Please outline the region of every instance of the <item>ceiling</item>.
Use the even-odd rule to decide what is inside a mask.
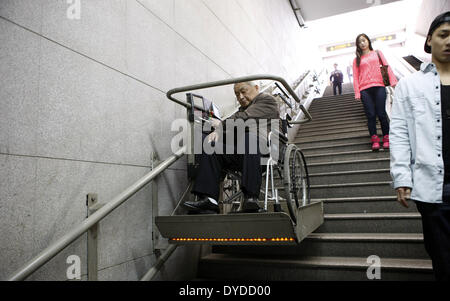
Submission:
[[[372,6],[385,4],[397,1],[399,0],[291,0],[293,6],[300,9],[300,13],[304,21],[310,21],[332,16],[357,10],[368,8]]]
[[[421,35],[425,37],[428,33],[429,25],[431,24],[435,17],[442,13],[450,10],[450,1],[446,0],[427,0],[423,1],[419,17],[416,24],[416,32]]]

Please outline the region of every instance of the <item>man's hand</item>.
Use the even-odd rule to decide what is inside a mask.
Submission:
[[[207,140],[208,143],[210,143],[214,146],[217,141],[219,140],[220,134],[222,130],[222,123],[220,120],[213,118],[212,118],[209,120],[211,127],[215,129],[215,131],[214,131],[208,135]]]
[[[400,204],[407,208],[409,208],[407,201],[408,200],[410,200],[411,194],[411,188],[407,187],[400,187],[396,189],[397,193],[397,201],[401,203]]]
[[[210,121],[212,127],[216,129],[220,128],[222,126],[222,122],[219,120],[214,118],[213,117]]]
[[[212,142],[216,143],[219,139],[219,134],[217,132],[213,132],[209,134],[207,138],[208,143],[212,143]]]

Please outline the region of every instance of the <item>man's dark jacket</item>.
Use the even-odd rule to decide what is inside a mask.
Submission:
[[[251,119],[256,120],[256,124],[258,124],[258,120],[264,119],[267,120],[268,130],[270,132],[270,122],[279,122],[280,117],[280,113],[277,101],[274,97],[268,94],[264,93],[259,93],[248,106],[244,108],[240,107],[238,111],[227,119],[224,123],[224,129],[226,129],[226,124],[227,120],[234,120],[241,119],[245,121]],[[280,125],[276,128],[280,133]],[[250,128],[249,130],[255,130]]]

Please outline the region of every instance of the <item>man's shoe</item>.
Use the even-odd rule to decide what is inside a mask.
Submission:
[[[245,198],[242,207],[242,212],[249,213],[257,213],[261,209],[258,204],[259,199],[255,197],[247,197],[249,198]]]
[[[208,197],[203,197],[196,201],[190,201],[183,203],[183,207],[184,206],[189,209],[192,213],[203,214],[220,213],[219,205],[212,203]]]

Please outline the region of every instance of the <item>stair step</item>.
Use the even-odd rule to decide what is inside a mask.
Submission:
[[[354,125],[356,126],[345,128],[340,128],[329,129],[331,128],[325,129],[321,129],[313,131],[307,132],[300,132],[302,133],[296,136],[299,138],[303,138],[319,136],[334,134],[352,133],[357,132],[363,132],[361,131],[367,132],[368,130],[367,125],[359,126]]]
[[[301,151],[302,151],[304,155],[323,154],[339,152],[351,151],[364,150],[371,150],[371,144],[368,140],[368,138],[365,142],[347,143],[335,144],[331,144],[323,146],[313,147],[301,147]]]
[[[307,123],[302,125],[297,136],[301,136],[302,131],[307,130],[309,131],[314,130],[336,128],[342,127],[361,126],[367,126],[367,120],[365,119],[351,120],[346,120],[334,119],[334,120],[322,122],[316,122],[315,120],[310,123]],[[378,127],[380,124],[378,121],[377,123]]]
[[[257,257],[241,256],[222,254],[211,254],[201,259],[199,270],[200,277],[205,277],[209,279],[234,280],[254,280],[265,281],[276,280],[280,281],[297,280],[368,280],[367,275],[367,271],[370,265],[365,257],[305,257],[297,259],[284,258],[280,259],[269,258],[262,256]],[[380,267],[381,267],[381,280],[433,280],[432,272],[431,261],[422,259],[409,259],[381,258]]]
[[[307,128],[302,125],[297,135],[300,138],[309,134],[309,133],[313,133],[322,131],[333,130],[343,130],[359,128],[366,128],[367,130],[367,121],[362,121],[357,123],[351,122],[353,123],[344,124],[338,123],[339,127],[331,127],[326,125],[324,126],[312,126],[308,128]],[[377,127],[381,128],[378,122]]]
[[[371,213],[392,213],[417,212],[416,206],[411,202],[409,208],[405,208],[398,203],[395,195],[390,196],[360,197],[325,198],[317,199],[312,199],[311,202],[323,201],[324,208],[324,212],[328,214],[339,213],[358,213],[362,214]]]
[[[310,190],[311,198],[315,198],[317,199],[329,197],[331,196],[336,197],[352,197],[372,195],[387,196],[395,195],[395,190],[391,186],[391,181],[385,181],[383,182],[375,182],[353,183],[324,184],[320,185],[311,185]]]
[[[315,102],[313,101],[309,107],[309,111],[312,111],[316,113],[321,112],[336,112],[348,110],[356,110],[354,109],[364,110],[362,103],[359,103],[353,100],[343,100],[342,102],[336,103],[331,102],[325,103]]]
[[[313,118],[313,120],[320,119],[335,118],[343,116],[345,116],[345,119],[349,118],[354,117],[366,116],[364,111],[359,109],[354,109],[356,110],[348,110],[325,112],[311,112],[310,110],[310,113]]]
[[[378,159],[356,160],[350,160],[331,162],[309,163],[307,164],[309,173],[324,173],[328,172],[351,171],[357,170],[378,169],[386,169],[390,168],[390,158],[376,158]]]
[[[356,100],[355,101],[354,95],[348,94],[344,96],[346,97],[333,98],[327,97],[315,99],[312,101],[312,105],[319,107],[325,107],[323,108],[332,107],[337,107],[344,104],[356,104],[361,103]]]
[[[335,133],[325,134],[321,134],[313,136],[297,138],[294,142],[294,143],[299,144],[315,142],[324,142],[349,139],[348,140],[355,138],[365,138],[366,140],[370,140],[369,134],[367,129],[361,129],[357,131],[347,132]],[[377,133],[380,135],[381,133],[382,132]]]
[[[364,111],[364,107],[362,105],[355,102],[344,102],[338,105],[331,105],[333,106],[327,105],[323,105],[316,103],[312,102],[312,103],[309,108],[310,113],[311,112],[318,113],[322,112],[326,113],[333,112],[338,112],[348,110],[360,110]]]
[[[318,202],[316,201],[331,202],[343,202],[362,201],[364,200],[369,201],[378,201],[393,200],[397,198],[394,196],[366,196],[364,197],[348,197],[332,198],[328,198],[314,199],[310,199],[313,201]]]
[[[309,155],[305,156],[307,164],[313,163],[326,162],[331,162],[349,160],[353,159],[356,160],[372,159],[379,158],[390,158],[389,150],[380,149],[379,151],[375,152],[370,149],[368,150],[362,150],[342,152],[330,153]]]
[[[418,213],[373,213],[371,214],[326,214],[325,213],[324,218],[328,220],[359,220],[364,219],[369,220],[392,219],[420,219],[421,215]]]
[[[370,138],[367,130],[365,133],[361,132],[360,134],[354,134],[356,133],[342,135],[341,137],[331,136],[333,137],[315,137],[311,138],[299,139],[298,138],[294,139],[292,143],[294,143],[300,146],[300,149],[305,148],[328,146],[331,144],[355,143],[365,143],[370,142]]]
[[[422,233],[422,226],[420,214],[415,212],[399,213],[376,213],[356,214],[358,213],[344,214],[340,213],[336,214],[324,214],[325,223],[314,232],[318,233]]]
[[[321,241],[349,241],[372,242],[400,242],[398,241],[407,242],[414,242],[423,243],[423,234],[419,233],[311,233],[306,239]]]
[[[342,108],[343,107],[358,107],[363,108],[363,107],[362,103],[355,100],[354,97],[348,97],[350,98],[345,98],[335,102],[333,101],[323,101],[323,102],[319,99],[317,99],[313,100],[310,106],[310,108],[316,109],[327,110],[338,110]]]
[[[371,170],[356,170],[336,172],[316,173],[309,173],[310,182],[312,185],[329,184],[347,183],[366,182],[383,181],[387,181],[391,180],[390,171],[389,169],[375,169]],[[308,158],[306,162],[310,162]]]
[[[365,111],[361,108],[355,108],[349,107],[347,108],[343,108],[339,110],[334,109],[332,110],[308,110],[313,117],[313,118],[318,117],[324,118],[327,117],[338,117],[345,116],[345,118],[352,116],[358,116],[362,115],[365,116]]]
[[[326,105],[315,103],[314,102],[310,105],[309,110],[310,112],[315,113],[326,112],[324,113],[334,112],[338,113],[342,111],[351,110],[359,110],[364,111],[364,108],[362,104],[359,104],[353,101],[346,101],[348,102],[343,102],[339,104],[330,104]]]
[[[334,122],[339,121],[353,121],[355,122],[362,121],[366,120],[366,116],[363,114],[359,114],[359,115],[347,117],[332,116],[328,117],[328,116],[323,118],[319,116],[320,117],[313,117],[313,121],[311,122],[315,122],[317,124]]]
[[[350,91],[352,90],[344,92],[343,93],[342,95],[330,95],[332,94],[321,96],[323,97],[317,99],[339,99],[341,98],[353,96],[354,98],[354,91]],[[343,85],[343,88],[346,87],[347,84],[350,90],[352,87],[352,83],[348,83]],[[326,87],[331,91],[332,86]]]
[[[248,255],[258,255],[284,257],[288,256],[291,258],[297,257],[312,256],[366,257],[375,254],[381,258],[385,258],[389,257],[394,258],[429,259],[423,244],[423,235],[419,233],[402,233],[404,234],[392,233],[311,233],[300,245],[280,247],[276,246],[213,246],[213,253]]]

